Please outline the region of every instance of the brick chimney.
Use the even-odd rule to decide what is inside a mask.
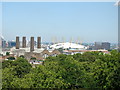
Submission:
[[[19,49],[20,45],[19,38],[17,35],[16,40],[16,49]]]
[[[34,51],[34,37],[31,37],[30,46],[30,52]]]
[[[37,37],[37,48],[41,48],[41,37]]]
[[[22,48],[26,48],[26,37],[23,37],[22,40]]]

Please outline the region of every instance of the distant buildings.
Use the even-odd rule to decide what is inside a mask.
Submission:
[[[110,50],[110,43],[108,42],[103,42],[102,45],[102,49],[109,50]]]
[[[6,46],[6,42],[3,38],[2,40],[2,48],[5,48]]]
[[[6,48],[6,41],[1,35],[0,38],[0,48]]]
[[[14,41],[8,41],[8,48],[11,48],[16,46],[16,42]]]
[[[35,47],[35,44],[34,37],[31,37],[30,40],[30,47],[26,47],[26,37],[23,37],[22,42],[22,47],[21,47],[19,39],[19,37],[16,37],[16,47],[15,48],[11,48],[11,50],[10,50],[12,54],[16,55],[18,57],[22,55],[24,55],[24,56],[27,60],[31,60],[32,57],[34,57],[38,60],[44,60],[46,57],[51,56],[55,56],[59,54],[61,54],[58,50],[52,49],[50,49],[46,50],[46,49],[41,47],[41,37],[37,37],[37,47]]]
[[[16,42],[14,41],[7,41],[1,37],[0,36],[1,40],[0,38],[1,42],[0,43],[1,43],[1,47],[4,49],[7,48],[11,48],[16,46]]]
[[[110,43],[108,42],[95,42],[94,49],[95,50],[103,49],[108,50],[110,50]]]
[[[101,52],[105,54],[109,54],[110,52],[107,50],[65,50],[64,49],[63,54],[69,55],[73,55],[78,53],[82,54],[86,52],[97,52],[95,51],[100,52]]]
[[[94,49],[95,50],[102,49],[102,43],[100,42],[95,42]]]
[[[110,46],[111,46],[113,45],[108,42],[97,42],[90,44],[85,44],[83,45],[70,42],[58,43],[50,45],[52,44],[42,44],[41,46],[41,37],[37,37],[37,40],[35,40],[34,37],[31,37],[29,42],[28,40],[27,42],[26,37],[22,37],[22,41],[21,42],[19,37],[16,37],[16,42],[14,41],[8,41],[6,46],[6,41],[2,39],[2,47],[8,47],[10,48],[5,48],[1,49],[3,50],[1,54],[3,55],[4,59],[7,57],[8,59],[8,56],[7,56],[5,57],[6,52],[10,52],[10,55],[14,56],[16,58],[21,56],[22,54],[28,61],[32,60],[31,63],[36,63],[34,64],[40,63],[39,60],[43,60],[48,57],[51,56],[56,56],[60,54],[72,55],[77,53],[81,53],[81,54],[85,52],[92,52],[96,51],[106,53],[104,54],[109,54]],[[35,58],[35,60],[34,60],[31,58]],[[39,61],[36,61],[37,60]]]

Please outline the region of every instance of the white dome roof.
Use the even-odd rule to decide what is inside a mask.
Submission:
[[[79,50],[87,49],[87,47],[83,45],[78,45],[80,44],[65,42],[67,43],[58,43],[50,46],[50,48],[57,49],[61,48],[66,49],[81,49]]]

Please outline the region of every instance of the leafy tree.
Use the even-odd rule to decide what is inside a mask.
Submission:
[[[16,79],[16,76],[13,76],[17,73],[12,69],[14,68],[10,67],[8,68],[4,68],[2,71],[2,86],[3,90],[5,88],[12,88],[14,86],[10,83],[12,82],[15,77]]]
[[[20,55],[21,58],[25,58],[24,55]]]
[[[14,61],[7,60],[9,61],[4,60],[2,63],[2,69],[11,67],[13,62]]]
[[[22,58],[18,58],[17,60],[13,62],[14,67],[15,65],[14,69],[17,73],[15,74],[19,77],[23,77],[25,74],[29,73],[30,70],[32,66],[30,64],[27,60]]]
[[[3,78],[2,76],[3,84],[3,88],[51,88],[70,89],[90,88],[110,89],[120,88],[120,60],[119,58],[120,54],[117,50],[113,50],[109,53],[111,54],[105,54],[101,52],[87,52],[83,54],[67,55],[61,54],[55,57],[47,57],[45,61],[44,60],[44,65],[38,65],[38,66],[34,68],[30,68],[32,67],[28,62],[28,61],[23,58],[18,58],[17,60],[13,61],[4,61],[2,62],[3,66]]]
[[[10,54],[10,52],[6,52],[6,56],[9,56]]]

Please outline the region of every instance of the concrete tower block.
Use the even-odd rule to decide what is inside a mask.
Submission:
[[[34,51],[34,37],[31,37],[30,46],[30,52]]]
[[[41,48],[41,37],[37,37],[37,48]]]
[[[23,37],[22,42],[22,48],[26,48],[26,37]]]
[[[16,49],[19,49],[20,45],[19,38],[17,35],[16,40]]]

